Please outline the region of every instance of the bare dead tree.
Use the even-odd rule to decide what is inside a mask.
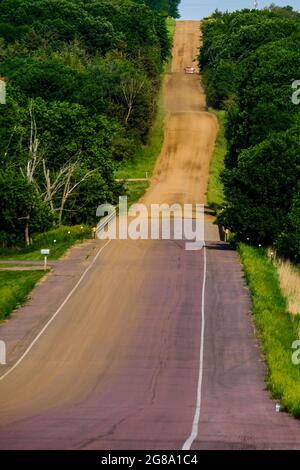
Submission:
[[[69,198],[80,185],[95,173],[97,169],[88,171],[79,176],[82,165],[79,159],[80,152],[74,156],[75,160],[69,161],[56,172],[51,172],[47,165],[46,161],[40,148],[40,142],[38,138],[38,131],[33,106],[33,101],[31,100],[29,106],[30,125],[29,152],[29,157],[24,168],[20,168],[22,175],[35,189],[38,195],[49,205],[53,212],[56,211],[59,215],[59,224],[61,224],[64,209],[66,203]],[[30,242],[29,226],[32,211],[34,207],[31,207],[26,216],[21,218],[25,220],[25,241],[28,246]],[[42,188],[34,175],[42,164],[44,181]],[[59,198],[59,205],[56,207],[55,201]]]

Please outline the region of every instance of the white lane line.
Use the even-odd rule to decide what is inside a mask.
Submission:
[[[207,270],[206,247],[204,243],[204,262],[203,283],[202,288],[201,325],[200,351],[199,372],[197,390],[196,407],[192,426],[192,430],[190,435],[184,443],[182,450],[190,450],[194,442],[198,435],[199,428],[199,424],[201,413],[202,392],[203,372],[204,343],[205,329],[205,300],[206,278]]]
[[[104,249],[110,242],[112,240],[108,240],[106,244],[102,247],[99,250],[95,257],[91,263],[84,272],[76,284],[65,299],[60,306],[46,324],[32,342],[23,354],[15,364],[5,373],[0,377],[0,382],[11,373],[23,360],[28,354],[39,339],[63,308],[72,296],[77,289],[88,272],[96,262],[99,256]]]

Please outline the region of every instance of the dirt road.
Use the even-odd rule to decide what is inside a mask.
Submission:
[[[67,262],[69,275],[74,270],[74,279],[59,277],[59,263],[45,282],[36,289],[29,305],[19,310],[17,317],[0,327],[0,338],[12,337],[13,350],[8,352],[9,365],[0,368],[0,449],[154,449],[209,448],[300,448],[300,423],[283,414],[275,413],[275,405],[264,390],[264,368],[254,338],[250,315],[250,304],[237,254],[218,242],[216,228],[207,220],[207,248],[194,252],[185,251],[183,242],[174,240],[140,241],[127,240],[96,243],[97,253],[84,262],[75,257]],[[199,46],[199,22],[177,22],[172,73],[166,80],[165,93],[168,113],[164,147],[157,164],[151,186],[143,202],[204,202],[209,162],[217,127],[215,119],[203,111],[206,101],[196,76],[184,76],[182,68],[191,64]],[[39,324],[41,333],[38,337],[29,332],[18,342],[18,329],[13,326],[16,320],[19,325],[26,310],[27,327]],[[8,376],[3,376],[14,363],[15,367]],[[21,362],[16,362],[16,351],[20,351]],[[44,325],[39,317],[39,310],[44,313]]]
[[[164,90],[166,114],[164,142],[162,150],[156,164],[150,188],[141,201],[147,205],[155,203],[203,204],[207,203],[206,197],[210,160],[213,151],[218,125],[215,115],[205,112],[206,102],[204,91],[199,82],[199,74],[189,75],[183,73],[186,66],[194,66],[198,72],[197,58],[199,54],[200,41],[198,21],[182,21],[177,23],[173,50],[172,73],[166,76]],[[214,218],[206,214],[206,240],[219,240],[219,234],[217,226],[213,224]]]

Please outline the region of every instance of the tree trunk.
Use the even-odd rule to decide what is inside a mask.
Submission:
[[[131,115],[132,109],[132,105],[129,105],[128,107],[128,111],[125,119],[125,123],[128,124],[129,119]]]
[[[29,227],[29,216],[26,217],[25,228],[25,240],[26,246],[29,246],[30,244]]]
[[[59,217],[58,222],[60,227],[62,224],[62,220],[64,208],[66,200],[64,196],[63,196],[59,210]]]

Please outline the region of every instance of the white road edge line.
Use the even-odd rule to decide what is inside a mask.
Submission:
[[[104,249],[110,242],[112,240],[108,240],[106,244],[102,247],[101,247],[91,263],[84,272],[76,284],[65,299],[60,306],[46,324],[35,338],[15,364],[5,373],[0,377],[0,382],[6,377],[14,370],[18,367],[23,360],[28,354],[32,348],[56,317],[60,312],[72,296],[77,289],[88,272],[92,267],[95,263],[101,253]]]
[[[190,435],[184,443],[182,450],[190,450],[194,442],[198,435],[199,429],[199,424],[201,413],[202,393],[203,371],[204,344],[205,328],[205,300],[206,280],[207,270],[206,247],[204,243],[204,264],[203,283],[202,288],[201,325],[200,353],[199,372],[197,390],[196,407],[192,426],[192,430]]]

